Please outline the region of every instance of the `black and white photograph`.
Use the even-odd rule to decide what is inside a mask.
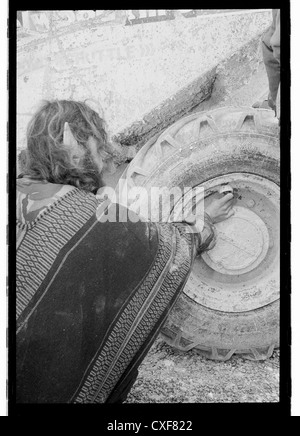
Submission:
[[[127,431],[131,434],[156,431],[198,431],[206,412],[228,407],[228,413],[243,414],[242,407],[256,407],[257,416],[290,416],[290,359],[290,196],[289,4],[283,8],[215,9],[59,9],[27,10],[19,8],[9,10],[9,126],[10,168],[8,181],[11,204],[9,221],[10,253],[9,264],[8,415],[23,416],[61,410],[79,415],[83,412],[101,417],[100,431]],[[147,419],[145,409],[152,410]]]

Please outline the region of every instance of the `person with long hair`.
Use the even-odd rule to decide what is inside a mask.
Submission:
[[[190,222],[160,223],[142,220],[101,221],[98,214],[100,202],[96,194],[104,186],[103,173],[112,169],[114,151],[108,140],[104,120],[84,102],[55,100],[43,103],[28,125],[26,150],[21,159],[22,172],[17,180],[16,322],[17,329],[16,380],[16,403],[110,403],[123,402],[136,378],[138,368],[151,346],[189,276],[195,256],[214,245],[214,223],[232,216],[232,193],[211,203],[204,213],[204,226],[200,229]],[[117,212],[129,212],[124,206],[116,205]]]

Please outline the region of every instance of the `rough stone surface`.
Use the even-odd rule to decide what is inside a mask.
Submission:
[[[202,102],[191,111],[190,113],[209,110],[224,106],[240,106],[249,107],[256,101],[265,99],[268,94],[268,81],[265,66],[262,59],[261,50],[261,38],[256,38],[248,43],[239,51],[219,64],[216,70],[216,77],[210,98]]]
[[[95,107],[106,119],[110,134],[123,144],[139,144],[136,138],[144,132],[145,141],[152,132],[156,122],[162,129],[166,122],[172,123],[176,117],[180,117],[208,96],[214,76],[214,68],[254,38],[258,37],[270,24],[271,10],[257,10],[250,13],[237,12],[230,14],[201,15],[189,18],[179,16],[173,20],[129,26],[125,26],[121,20],[113,25],[100,26],[97,18],[78,22],[72,26],[61,27],[59,19],[50,18],[49,31],[26,37],[19,36],[17,58],[17,139],[18,149],[24,148],[26,125],[41,100],[54,98],[65,99],[92,100]],[[143,132],[142,123],[146,128]]]
[[[279,350],[275,350],[271,358],[265,361],[250,361],[238,356],[233,356],[230,360],[223,362],[208,360],[198,354],[193,350],[185,353],[170,347],[158,337],[139,369],[139,375],[127,398],[126,403],[266,403],[279,402]]]
[[[141,120],[136,122],[118,134],[113,137],[114,141],[122,145],[126,146],[130,145],[135,146],[138,151],[148,140],[175,122],[182,117],[188,114],[191,110],[202,102],[209,98],[212,92],[216,76],[216,67],[210,71],[194,81],[186,87],[179,91],[173,96],[163,102],[160,106],[156,107]]]
[[[222,106],[250,106],[258,99],[267,93],[267,77],[262,59],[261,48],[261,35],[258,35],[243,46],[229,57],[224,59],[217,65],[187,86],[178,92],[171,98],[163,102],[160,106],[156,107],[141,120],[134,123],[123,131],[114,136],[115,141],[123,145],[129,145],[134,146],[138,150],[152,137],[160,133],[166,128],[179,119],[196,111],[208,110]]]

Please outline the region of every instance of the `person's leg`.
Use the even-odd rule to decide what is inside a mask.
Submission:
[[[272,109],[276,110],[276,99],[279,85],[280,81],[280,65],[278,61],[274,58],[272,49],[268,47],[264,41],[262,43],[262,48],[263,58],[268,78],[269,86],[269,105]]]

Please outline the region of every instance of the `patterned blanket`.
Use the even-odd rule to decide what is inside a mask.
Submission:
[[[16,310],[17,320],[16,397],[17,403],[98,403],[123,401],[136,376],[138,367],[148,351],[187,280],[196,252],[194,234],[184,232],[184,224],[157,224],[146,222],[99,222],[96,212],[98,204],[95,196],[75,188],[20,179],[18,185],[17,227],[18,231],[16,292],[17,302]],[[121,206],[116,205],[117,213],[121,211]]]

